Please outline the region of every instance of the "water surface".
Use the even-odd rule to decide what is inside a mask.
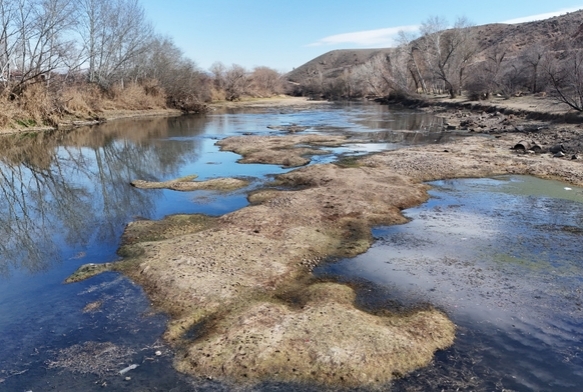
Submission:
[[[0,391],[75,390],[230,390],[231,386],[182,376],[171,368],[172,352],[161,340],[167,318],[153,309],[141,289],[119,274],[109,273],[69,286],[61,282],[82,264],[114,261],[125,224],[136,219],[160,219],[169,214],[186,213],[224,214],[246,206],[248,192],[267,185],[274,175],[290,170],[274,165],[238,164],[239,155],[218,150],[215,141],[234,134],[283,134],[267,127],[294,124],[307,127],[306,133],[347,134],[350,138],[344,146],[328,149],[329,155],[315,157],[313,162],[330,162],[342,155],[357,155],[418,144],[446,142],[456,135],[442,131],[443,121],[432,116],[380,106],[356,104],[323,104],[300,110],[295,108],[230,110],[197,116],[122,120],[95,127],[41,134],[28,134],[0,137]],[[374,229],[375,245],[361,256],[320,267],[316,272],[343,280],[365,282],[358,298],[362,306],[384,306],[398,311],[428,303],[444,310],[459,327],[455,347],[438,353],[433,364],[395,383],[392,390],[539,390],[576,391],[583,383],[581,294],[583,227],[583,190],[563,184],[526,177],[513,176],[490,179],[433,182],[432,198],[420,207],[405,211],[411,223]],[[249,187],[232,193],[141,190],[128,185],[135,179],[162,181],[193,174],[202,179],[226,176],[250,178]],[[95,359],[112,359],[109,371],[98,373],[56,366],[75,348],[95,349]],[[314,387],[265,382],[255,390],[322,390]],[[117,372],[131,364],[140,365],[122,377]]]
[[[171,367],[172,353],[160,340],[167,317],[152,309],[142,290],[127,279],[115,273],[108,273],[73,285],[63,285],[64,279],[82,264],[114,261],[125,225],[135,219],[160,219],[169,214],[186,213],[224,214],[247,206],[247,192],[266,185],[274,175],[290,170],[274,165],[238,164],[239,155],[218,151],[215,140],[232,135],[255,134],[281,134],[267,127],[296,124],[307,127],[306,133],[346,133],[351,139],[347,145],[319,158],[319,162],[333,161],[338,154],[364,154],[372,149],[393,148],[448,140],[453,135],[442,131],[442,120],[430,115],[404,111],[390,111],[386,106],[356,104],[325,104],[302,110],[292,108],[274,109],[229,110],[194,116],[119,120],[103,125],[73,130],[12,135],[0,138],[0,290],[0,390],[12,391],[43,390],[75,391],[82,390],[193,390],[193,381],[176,373]],[[244,177],[252,180],[247,188],[226,194],[206,191],[188,192],[135,189],[129,183],[136,179],[163,181],[196,173],[202,179],[226,176]],[[95,373],[88,369],[59,367],[68,354],[77,350],[93,351],[94,360],[110,364],[106,373]],[[196,380],[197,390],[216,390],[224,387],[208,380]],[[140,365],[122,377],[117,372],[131,364]],[[266,389],[295,387],[270,384]]]
[[[443,310],[459,326],[455,344],[451,349],[439,353],[430,367],[396,383],[395,390],[504,390],[580,391],[583,380],[583,189],[525,176],[506,176],[488,179],[464,179],[432,182],[431,200],[421,206],[404,211],[411,220],[408,224],[374,229],[373,234],[377,240],[369,251],[355,258],[342,260],[319,268],[317,274],[336,276],[344,280],[360,280],[373,283],[376,288],[373,292],[363,291],[361,300],[364,305],[385,303],[397,310],[428,303]]]

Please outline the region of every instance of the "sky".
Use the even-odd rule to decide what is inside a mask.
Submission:
[[[391,47],[395,45],[394,39],[399,30],[415,33],[422,22],[433,16],[443,17],[453,24],[456,18],[465,17],[475,25],[494,23],[520,23],[555,16],[583,8],[583,0],[468,0],[464,1],[410,0],[140,0],[147,15],[158,33],[172,37],[176,45],[201,68],[207,70],[214,63],[219,61],[227,66],[238,64],[250,70],[258,66],[267,66],[282,72],[287,72],[328,51],[340,49]]]

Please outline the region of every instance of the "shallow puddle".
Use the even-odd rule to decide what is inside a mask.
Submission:
[[[394,390],[517,390],[580,391],[583,379],[583,189],[525,176],[507,176],[488,179],[467,179],[432,182],[431,200],[421,206],[404,212],[411,220],[408,224],[374,229],[376,244],[367,252],[357,257],[322,266],[315,271],[318,275],[332,275],[342,280],[371,282],[373,287],[361,291],[362,306],[388,305],[396,309],[423,304],[430,304],[444,310],[458,326],[456,342],[452,348],[438,354],[433,364],[395,383]]]

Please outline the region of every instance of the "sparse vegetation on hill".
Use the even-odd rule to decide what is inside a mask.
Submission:
[[[463,93],[474,99],[486,99],[493,95],[500,95],[505,97],[533,94],[552,96],[577,111],[583,111],[583,72],[581,65],[583,42],[583,10],[545,20],[519,24],[496,24],[473,26],[460,17],[450,29],[448,22],[440,18],[430,18],[423,22],[419,37],[409,37],[402,33],[397,48],[369,50],[346,50],[329,52],[305,64],[286,75],[289,85],[289,91],[295,94],[328,98],[383,97],[397,95],[448,93],[452,98]]]

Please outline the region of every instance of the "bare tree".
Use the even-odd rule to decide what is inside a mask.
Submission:
[[[356,85],[360,86],[361,95],[366,96],[372,95],[377,97],[381,97],[388,94],[388,87],[383,77],[384,69],[384,65],[382,61],[377,60],[373,61],[369,61],[354,68],[351,76],[355,81]]]
[[[83,0],[80,4],[81,10],[80,32],[84,42],[84,47],[89,68],[89,80],[107,86],[116,81],[123,81],[123,77],[128,77],[139,72],[140,64],[134,61],[147,50],[153,38],[153,28],[146,18],[144,9],[137,0]]]
[[[410,74],[415,85],[415,91],[418,92],[420,91],[424,93],[428,92],[427,86],[419,63],[418,57],[423,57],[423,55],[419,53],[418,47],[411,44],[414,38],[414,36],[401,30],[398,34],[398,51],[406,56],[406,67]]]
[[[583,47],[583,30],[578,19],[576,20],[567,20],[558,26],[558,29],[561,33],[558,38],[552,45],[553,52],[549,52],[542,58],[542,63],[551,88],[551,93],[558,101],[567,105],[571,108],[580,112],[583,112],[583,52],[581,48]]]
[[[74,9],[75,3],[71,0],[15,0],[11,1],[2,1],[1,9],[3,29],[2,47],[3,51],[3,69],[14,67],[8,74],[18,77],[17,89],[29,80],[36,79],[41,76],[49,78],[52,71],[59,69],[65,65],[65,58],[71,53],[74,41],[69,34],[74,22]]]
[[[225,75],[225,91],[226,99],[230,101],[239,100],[249,89],[249,80],[246,69],[238,64],[234,64],[226,70]]]
[[[174,43],[171,38],[158,36],[154,38],[149,46],[148,51],[138,58],[138,62],[144,64],[141,68],[140,73],[136,75],[139,79],[151,81],[152,87],[159,86],[166,93],[168,104],[186,111],[199,111],[203,102],[210,99],[210,86],[205,82],[208,78],[196,65],[193,61],[185,57],[183,52]],[[158,85],[153,82],[158,81]]]
[[[363,95],[373,95],[378,97],[382,97],[388,95],[392,92],[402,92],[407,90],[407,79],[405,75],[406,66],[400,52],[396,51],[393,55],[379,55],[375,56],[365,63],[357,67],[353,73],[356,80],[356,84],[362,86]]]
[[[416,49],[422,53],[428,68],[432,73],[436,81],[442,82],[449,95],[453,98],[460,93],[461,88],[467,76],[465,72],[477,50],[470,23],[464,18],[458,18],[452,29],[447,29],[448,24],[445,19],[438,17],[431,17],[421,25],[422,38],[418,41]]]
[[[250,76],[251,89],[254,95],[264,97],[272,96],[281,93],[283,89],[281,78],[281,74],[277,71],[271,68],[263,66],[254,68]]]
[[[7,86],[9,79],[10,81],[11,71],[15,65],[15,56],[17,41],[16,39],[18,32],[16,24],[16,17],[17,3],[13,0],[0,1],[0,78],[5,87]]]
[[[549,78],[552,88],[552,94],[557,100],[580,112],[583,112],[583,52],[578,49],[572,49],[557,53],[555,58],[550,58],[546,65],[546,72]]]
[[[520,56],[522,62],[528,66],[530,70],[530,88],[532,93],[538,93],[541,89],[541,85],[540,81],[541,77],[541,65],[547,53],[548,48],[543,45],[539,43],[535,43],[530,45],[523,50]]]

